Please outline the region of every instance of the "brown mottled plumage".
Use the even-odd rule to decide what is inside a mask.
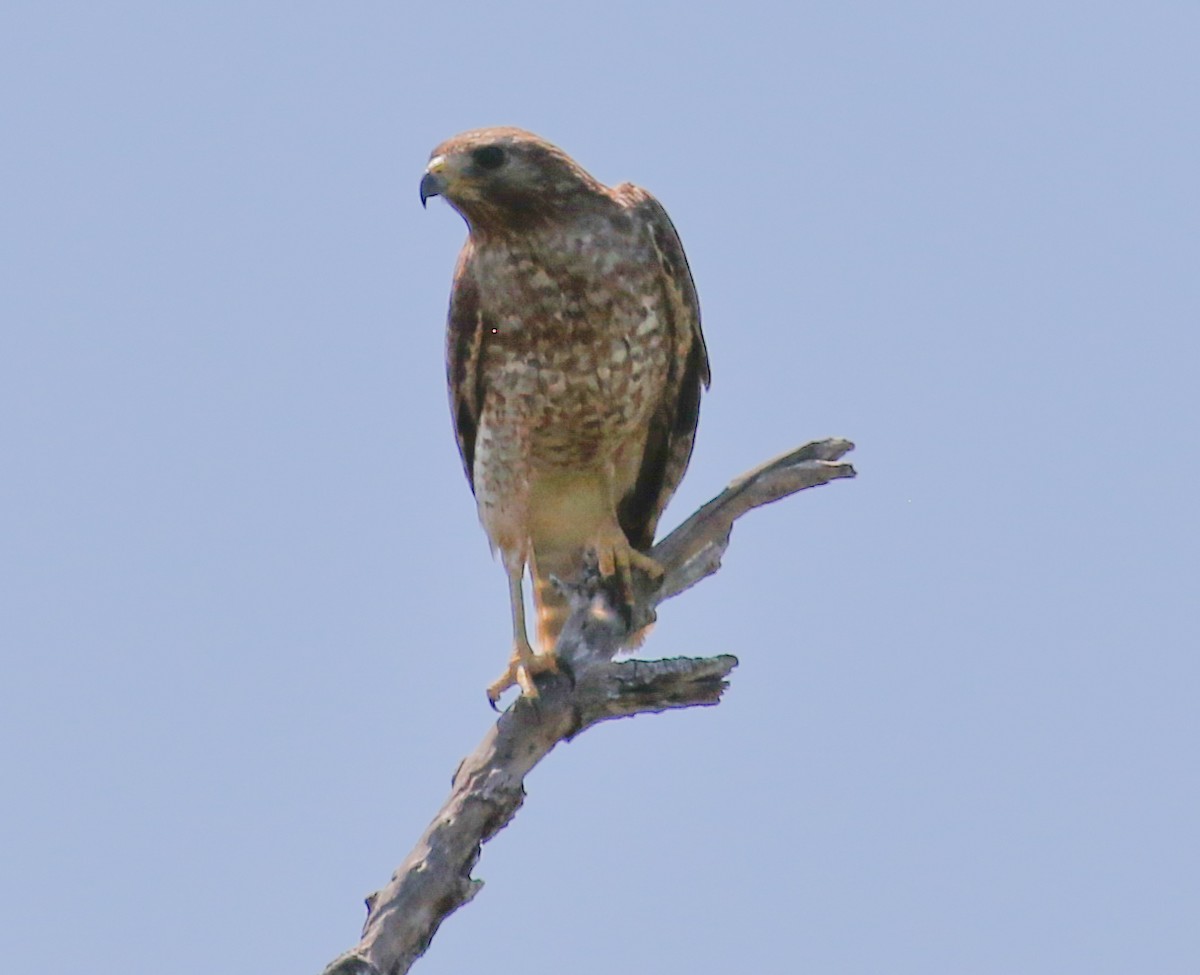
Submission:
[[[526,695],[536,695],[532,674],[554,667],[553,648],[567,611],[549,577],[576,578],[587,550],[597,552],[602,573],[616,575],[627,592],[632,567],[661,572],[645,554],[653,542],[657,522],[683,475],[691,454],[702,388],[710,379],[696,293],[680,241],[664,209],[649,193],[628,183],[606,188],[556,147],[519,128],[491,128],[462,133],[435,148],[421,185],[421,197],[441,195],[466,219],[470,231],[454,275],[448,322],[447,358],[451,405],[464,468],[493,548],[499,548],[508,574],[513,614],[514,653],[508,671],[488,689],[493,704],[502,690],[518,682]],[[535,657],[525,635],[521,582],[527,562],[533,575],[542,653]]]

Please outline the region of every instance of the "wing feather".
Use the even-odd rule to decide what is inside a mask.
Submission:
[[[682,479],[691,456],[698,422],[701,391],[712,383],[709,361],[701,325],[699,302],[691,272],[679,237],[663,206],[649,192],[627,183],[617,188],[617,194],[650,237],[659,267],[658,281],[664,296],[673,355],[663,395],[649,428],[635,486],[618,502],[618,522],[634,547],[645,552],[652,546],[659,519]]]
[[[448,316],[446,358],[449,396],[458,447],[468,482],[474,493],[474,458],[476,438],[483,407],[485,388],[482,369],[484,324],[479,289],[471,273],[472,246],[469,242],[462,251],[455,271]]]

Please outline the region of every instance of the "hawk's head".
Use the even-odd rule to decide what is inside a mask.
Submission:
[[[609,199],[606,189],[559,148],[529,132],[512,127],[495,127],[464,132],[435,147],[419,187],[423,206],[429,197],[442,196],[465,218],[472,229],[499,230],[518,230],[566,217],[574,217]]]

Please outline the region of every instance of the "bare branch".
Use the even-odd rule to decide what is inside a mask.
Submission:
[[[652,554],[667,570],[656,601],[665,601],[718,570],[734,521],[752,509],[784,498],[804,489],[822,485],[836,479],[855,477],[854,467],[839,460],[855,446],[848,440],[833,438],[810,443],[770,460],[737,478],[719,495],[702,507],[653,548]]]
[[[454,777],[450,796],[387,886],[367,899],[368,915],[360,944],[327,966],[323,975],[403,975],[424,952],[443,920],[478,894],[483,882],[470,877],[484,843],[510,822],[524,800],[523,778],[561,741],[567,741],[599,722],[644,713],[717,704],[738,659],[732,656],[615,662],[611,659],[631,636],[654,619],[654,607],[718,570],[734,521],[754,508],[835,479],[855,476],[852,466],[839,460],[854,446],[844,439],[814,442],[765,463],[732,482],[726,490],[696,512],[651,551],[666,571],[657,586],[640,577],[632,612],[616,611],[603,581],[592,571],[579,582],[562,585],[574,608],[556,647],[562,673],[541,676],[537,701],[518,699],[498,720],[474,752],[464,759]]]

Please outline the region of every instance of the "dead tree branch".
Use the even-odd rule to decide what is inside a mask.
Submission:
[[[484,843],[510,822],[525,798],[523,780],[530,770],[558,744],[605,720],[670,709],[717,704],[737,659],[733,656],[614,662],[613,657],[634,632],[653,622],[655,607],[717,571],[735,521],[749,510],[809,488],[856,475],[852,466],[840,459],[854,446],[847,440],[832,439],[810,443],[770,461],[741,476],[654,547],[651,554],[666,570],[658,584],[639,578],[633,611],[619,612],[594,571],[581,582],[564,586],[574,610],[556,646],[563,673],[541,677],[537,702],[520,699],[505,712],[455,774],[450,796],[386,887],[367,898],[368,916],[359,945],[327,966],[323,975],[403,975],[425,951],[443,920],[477,894],[483,882],[470,877]]]

